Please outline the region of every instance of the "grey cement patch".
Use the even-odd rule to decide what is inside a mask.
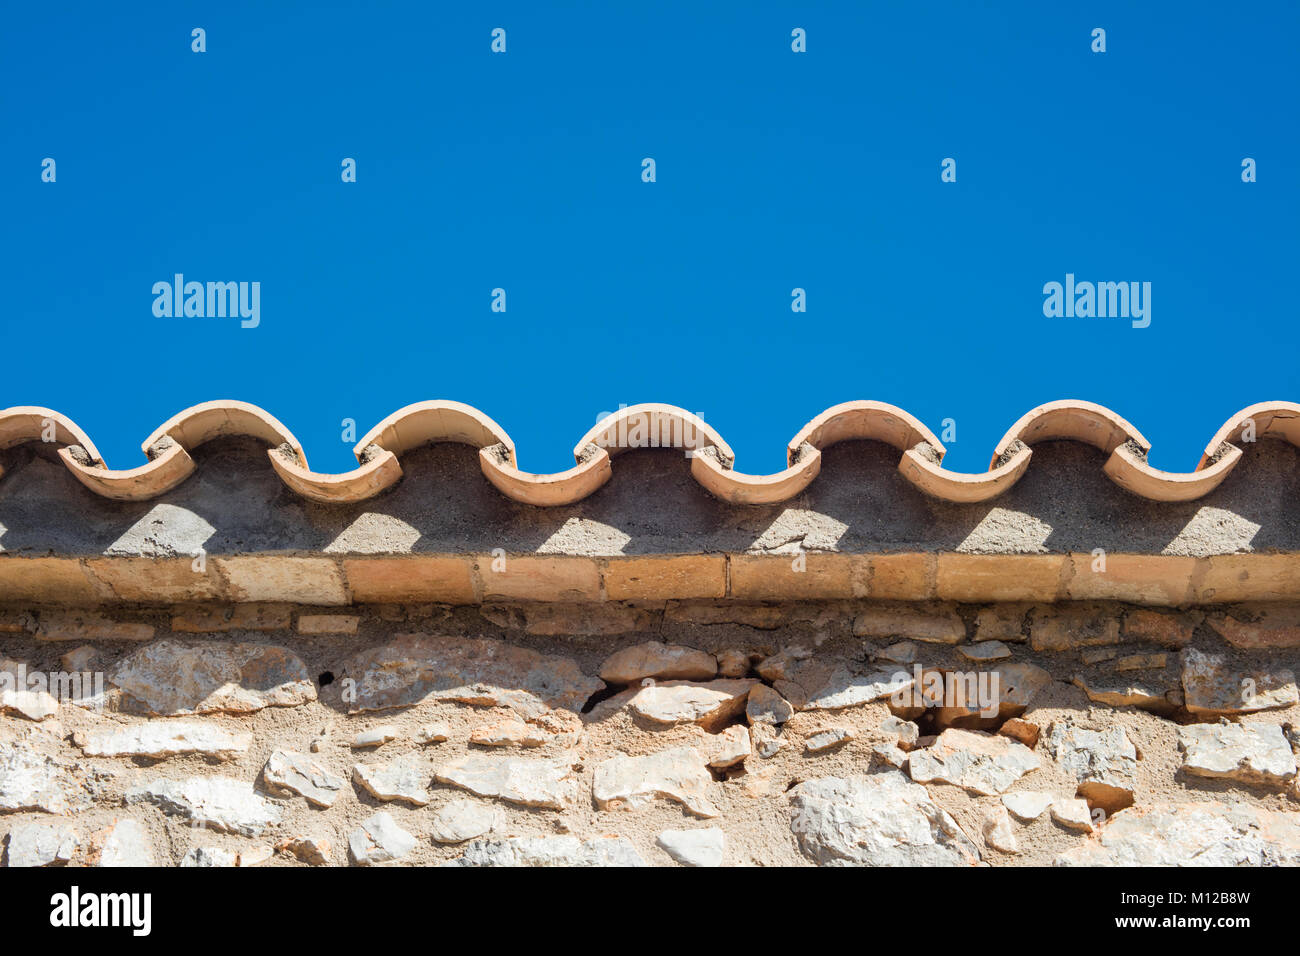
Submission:
[[[1103,548],[1107,551],[1200,556],[1248,551],[1299,550],[1300,453],[1276,440],[1245,445],[1243,460],[1219,489],[1197,502],[1163,505],[1134,496],[1112,483],[1102,471],[1104,456],[1087,446],[1066,442],[1037,444],[1028,473],[1004,495],[984,504],[958,505],[927,498],[897,473],[898,451],[876,442],[848,442],[826,449],[821,474],[804,494],[781,505],[737,507],[716,500],[695,482],[680,450],[629,451],[617,457],[611,482],[578,505],[546,509],[523,505],[501,496],[480,473],[475,450],[466,446],[436,445],[403,455],[404,478],[396,487],[367,503],[339,507],[308,502],[287,489],[273,472],[261,445],[243,438],[211,442],[196,453],[197,473],[174,491],[149,503],[112,502],[85,489],[45,447],[27,446],[5,453],[6,474],[0,480],[0,551],[26,556],[155,556],[277,553],[388,554],[485,552],[500,546],[511,552],[602,556],[715,551],[783,552],[795,549],[850,552],[953,551],[971,553],[1059,553]]]

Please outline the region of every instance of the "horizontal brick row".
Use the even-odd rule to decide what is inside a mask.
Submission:
[[[961,602],[1110,600],[1158,607],[1300,599],[1300,554],[1238,554],[1208,557],[1120,554],[981,555],[953,553],[850,554],[813,552],[804,554],[694,554],[612,557],[525,554],[521,555],[313,556],[271,555],[154,559],[140,557],[38,558],[0,556],[0,602],[77,606],[223,601],[245,604],[275,602],[327,606],[367,603],[433,602],[461,605],[498,601],[592,602],[733,599],[744,601],[830,600],[854,598],[907,601],[936,599]]]

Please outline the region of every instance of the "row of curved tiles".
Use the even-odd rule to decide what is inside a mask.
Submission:
[[[1243,452],[1234,442],[1274,436],[1300,447],[1300,403],[1262,402],[1237,412],[1211,439],[1197,468],[1189,473],[1163,472],[1146,463],[1150,444],[1130,423],[1102,405],[1069,399],[1045,404],[1024,415],[997,443],[987,472],[970,474],[943,469],[944,445],[924,424],[898,407],[875,401],[853,401],[829,408],[804,426],[787,445],[788,468],[771,475],[750,475],[733,470],[734,454],[720,435],[695,415],[674,406],[652,403],[627,407],[599,422],[576,444],[574,467],[555,474],[532,474],[517,468],[514,443],[498,424],[475,407],[452,401],[428,401],[410,405],[381,420],[355,447],[359,467],[339,475],[312,472],[300,444],[282,423],[257,406],[239,401],[211,401],[184,410],[156,429],[142,445],[149,462],[131,470],[108,469],[88,436],[69,418],[44,407],[13,407],[0,412],[0,449],[32,441],[58,442],[62,461],[84,485],[102,496],[118,500],[146,500],[173,490],[196,469],[190,453],[212,438],[245,435],[268,443],[270,463],[286,485],[305,498],[324,503],[351,503],[370,499],[401,479],[400,455],[430,442],[460,442],[479,448],[481,471],[494,486],[514,501],[540,506],[567,505],[589,496],[610,478],[612,457],[630,448],[672,446],[689,451],[693,476],[714,496],[734,504],[771,504],[788,500],[803,491],[819,474],[822,450],[842,440],[869,439],[887,443],[902,452],[898,467],[905,478],[927,495],[954,503],[989,501],[1012,486],[1028,468],[1034,443],[1065,439],[1091,444],[1108,456],[1104,470],[1117,484],[1145,498],[1167,502],[1195,500],[1216,488],[1239,462]]]

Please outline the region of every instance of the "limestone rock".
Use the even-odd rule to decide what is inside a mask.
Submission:
[[[1162,709],[1168,706],[1168,693],[1174,685],[1150,676],[1139,680],[1118,678],[1100,679],[1077,674],[1071,682],[1081,689],[1091,700],[1115,707],[1130,706],[1147,709]]]
[[[717,680],[702,684],[680,681],[671,681],[642,688],[627,703],[628,710],[654,723],[670,726],[686,723],[696,723],[708,729],[727,723],[744,710],[747,695],[756,682],[743,680]]]
[[[11,867],[39,867],[66,864],[71,860],[78,844],[75,834],[71,827],[59,824],[22,824],[15,827],[9,834],[6,866]]]
[[[86,864],[93,867],[150,867],[154,865],[149,839],[143,826],[136,820],[128,818],[116,821],[108,827],[94,833],[90,838]]]
[[[909,782],[901,773],[891,770],[866,776],[818,778],[801,783],[790,792],[792,814],[791,828],[803,853],[819,865],[919,866],[975,865],[979,860],[979,851],[947,813],[934,804],[924,787]]]
[[[573,792],[571,774],[575,761],[571,756],[550,760],[469,754],[451,762],[435,772],[434,779],[440,783],[456,786],[481,796],[494,797],[514,804],[558,810],[563,808]]]
[[[998,640],[990,640],[985,642],[958,647],[958,652],[966,659],[977,662],[990,662],[1012,657],[1012,652],[1005,644]]]
[[[805,740],[805,748],[808,753],[818,753],[829,750],[853,738],[855,734],[850,728],[840,727],[832,727],[816,731]]]
[[[1091,831],[1093,827],[1091,811],[1086,800],[1077,798],[1058,798],[1053,801],[1051,808],[1052,819],[1059,824],[1068,828],[1085,831]]]
[[[183,817],[195,823],[217,831],[249,836],[259,835],[280,819],[280,812],[276,805],[256,794],[250,783],[223,777],[193,777],[183,780],[160,780],[128,790],[125,796],[127,804],[149,803],[158,807],[165,813]]]
[[[1031,749],[1036,747],[1040,734],[1040,727],[1036,724],[1021,718],[1010,718],[997,730],[1000,735],[1010,737],[1018,741]]]
[[[710,819],[720,814],[708,797],[712,782],[705,760],[695,748],[679,747],[644,756],[629,756],[621,754],[604,761],[596,767],[593,789],[593,797],[598,808],[603,810],[624,809],[634,810],[643,808],[656,798],[666,798],[683,804],[690,813]]]
[[[916,660],[917,648],[915,643],[908,641],[903,641],[888,646],[875,652],[876,659],[900,665],[910,665]]]
[[[316,699],[316,688],[303,662],[286,648],[273,645],[212,641],[190,646],[166,639],[146,644],[117,663],[108,674],[108,681],[120,691],[120,706],[123,710],[163,716],[216,713],[251,713],[270,706],[296,706]]]
[[[976,794],[993,795],[1002,793],[1024,775],[1039,768],[1041,762],[1029,748],[1009,738],[972,731],[949,729],[943,732],[932,746],[910,753],[909,771],[913,781],[920,783],[942,782],[956,785]]]
[[[194,847],[189,850],[181,861],[180,866],[184,868],[206,868],[235,867],[237,863],[237,856],[235,852],[213,847]]]
[[[713,679],[718,671],[718,662],[711,654],[686,646],[653,641],[620,650],[606,659],[599,669],[600,679],[615,684],[634,684],[646,678],[663,680],[708,681]]]
[[[1085,844],[1062,853],[1055,861],[1056,865],[1111,866],[1300,866],[1300,814],[1258,808],[1243,803],[1191,802],[1176,804],[1156,804],[1128,809],[1116,814]]]
[[[42,721],[56,713],[59,706],[59,700],[44,687],[31,687],[26,663],[3,659],[0,663],[0,713],[17,714],[31,721]]]
[[[323,765],[308,755],[297,752],[278,749],[272,752],[263,770],[263,778],[268,789],[273,793],[291,792],[302,796],[317,807],[331,807],[345,784],[343,779],[328,772]]]
[[[81,808],[87,802],[66,777],[54,760],[36,753],[27,747],[15,744],[0,744],[0,812],[23,811],[41,811],[49,813],[62,813]]]
[[[1197,724],[1179,727],[1179,745],[1185,751],[1183,769],[1198,776],[1228,778],[1256,784],[1284,784],[1297,774],[1296,758],[1280,726],[1265,724],[1238,724],[1225,722],[1218,724]]]
[[[435,842],[446,844],[460,843],[485,835],[500,824],[501,816],[497,808],[484,802],[466,799],[456,799],[440,807],[433,815],[430,835]]]
[[[916,723],[902,719],[891,714],[882,721],[879,728],[882,732],[896,737],[896,746],[903,751],[910,751],[918,742],[920,735],[919,727]]]
[[[805,682],[807,676],[802,671],[797,685],[805,691],[805,699],[793,701],[799,709],[816,710],[841,709],[889,697],[911,686],[914,680],[914,676],[900,670],[875,672],[866,674],[853,673],[848,667],[841,666],[834,669],[822,683]]]
[[[900,748],[897,744],[887,742],[873,745],[872,752],[884,763],[893,768],[902,769],[906,768],[910,759],[908,753]]]
[[[687,866],[698,867],[717,867],[722,865],[725,851],[725,834],[719,827],[685,830],[665,830],[658,835],[656,842],[674,860]]]
[[[290,855],[302,862],[316,866],[323,866],[329,864],[333,849],[331,842],[327,839],[322,837],[293,837],[280,841],[275,847],[276,851]]]
[[[1017,819],[1028,822],[1035,820],[1050,808],[1055,800],[1054,796],[1050,793],[1026,790],[1002,794],[1001,800],[1003,804]]]
[[[499,841],[477,840],[467,845],[463,856],[453,861],[449,865],[468,867],[640,867],[646,865],[630,842],[620,837],[602,837],[583,842],[572,836],[522,837]]]
[[[535,716],[550,708],[564,708],[578,713],[588,699],[606,686],[602,681],[584,674],[572,659],[544,655],[533,650],[490,639],[467,639],[407,633],[384,645],[367,649],[351,657],[339,669],[343,675],[356,681],[356,698],[348,703],[350,714],[406,706],[428,699],[452,701],[481,706],[507,706],[525,717]]]
[[[1091,806],[1099,807],[1112,814],[1133,804],[1137,765],[1137,751],[1121,727],[1113,726],[1104,731],[1093,731],[1058,720],[1050,726],[1045,742],[1046,748],[1065,769],[1074,775],[1078,783],[1077,795],[1086,799]]]
[[[1187,710],[1197,714],[1211,715],[1247,713],[1289,706],[1300,701],[1293,672],[1286,669],[1241,671],[1234,669],[1223,655],[1203,653],[1189,646],[1182,651],[1182,682]]]
[[[953,611],[933,611],[903,607],[878,606],[869,608],[858,614],[853,623],[853,634],[858,637],[903,637],[928,643],[957,644],[965,639],[965,626],[960,617]]]
[[[395,725],[381,725],[356,734],[351,742],[352,749],[363,749],[379,747],[397,738],[398,731]]]
[[[378,768],[359,763],[353,766],[353,781],[380,801],[402,801],[418,807],[427,805],[430,801],[428,789],[429,773],[407,757],[399,757]]]
[[[731,767],[741,762],[751,754],[751,748],[749,731],[743,726],[734,725],[710,737],[706,748],[707,752],[708,765],[716,769],[723,769]]]
[[[210,723],[190,720],[151,720],[116,730],[92,734],[82,749],[87,756],[145,756],[153,758],[164,758],[182,754],[196,753],[226,759],[247,751],[253,736],[247,733],[232,734]]]
[[[1014,854],[1019,852],[1018,843],[1016,839],[1006,807],[999,805],[988,810],[985,815],[982,826],[983,833],[986,843],[993,848],[1005,853]]]
[[[746,716],[748,723],[753,724],[761,722],[773,725],[783,724],[793,716],[794,708],[776,691],[764,684],[755,684],[749,691],[746,704]]]
[[[355,864],[361,866],[375,865],[394,861],[410,853],[417,844],[416,838],[398,825],[389,813],[382,811],[371,816],[349,834],[349,852]]]
[[[415,735],[415,742],[422,745],[445,742],[450,739],[450,730],[446,724],[435,723],[422,726]]]
[[[749,654],[735,649],[728,649],[720,652],[717,657],[718,668],[717,675],[724,678],[740,678],[748,676],[751,666],[751,658]]]

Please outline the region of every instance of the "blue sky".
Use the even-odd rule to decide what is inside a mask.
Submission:
[[[964,3],[260,3],[18,4],[7,11],[0,41],[5,135],[0,157],[6,349],[0,404],[51,405],[86,427],[113,468],[143,464],[139,443],[173,412],[206,399],[238,398],[262,405],[297,434],[317,470],[343,470],[354,464],[339,422],[355,418],[358,435],[404,403],[444,397],[478,405],[510,432],[525,470],[560,470],[599,412],[647,400],[683,405],[722,430],[745,472],[782,468],[786,440],[825,406],[860,397],[900,404],[937,431],[946,417],[958,422],[947,465],[983,471],[995,441],[1027,409],[1054,398],[1082,398],[1109,405],[1147,434],[1156,466],[1184,471],[1226,417],[1255,400],[1298,400],[1296,270],[1300,257],[1300,146],[1295,109],[1300,83],[1300,5]],[[1042,286],[1070,272],[1082,280],[1152,282],[1152,322],[1044,317]],[[262,322],[153,316],[151,286],[180,272],[197,281],[260,281]],[[942,158],[957,159],[957,183],[940,182]],[[357,183],[340,181],[342,158],[357,159]],[[494,27],[507,29],[507,53],[489,51]],[[191,28],[206,29],[207,53],[191,52]],[[1242,158],[1257,160],[1258,182],[1241,182]],[[790,51],[793,28],[807,30],[807,53]],[[807,313],[790,311],[793,288],[807,290]],[[641,182],[642,158],[655,158],[657,182]],[[1090,51],[1093,28],[1107,30],[1105,54]],[[56,159],[57,182],[41,182],[43,158]],[[507,312],[489,309],[495,287],[506,289]]]

